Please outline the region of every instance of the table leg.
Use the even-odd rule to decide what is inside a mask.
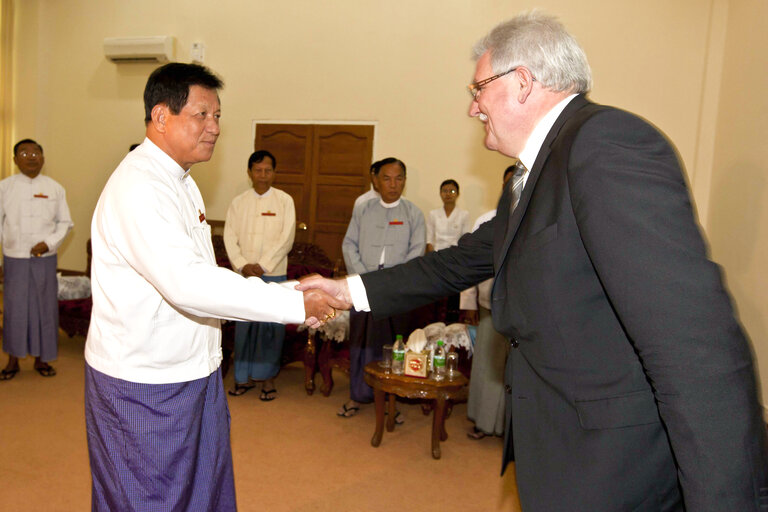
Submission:
[[[395,418],[396,396],[393,392],[389,394],[387,415],[386,428],[388,432],[394,431],[395,425]]]
[[[332,350],[332,340],[324,340],[319,352],[318,359],[319,370],[323,380],[323,383],[320,389],[324,396],[329,396],[334,385],[332,374],[332,366],[331,361],[333,353]]]
[[[376,426],[374,434],[371,440],[371,445],[375,447],[379,446],[381,442],[383,434],[385,410],[385,394],[383,390],[374,388],[374,395],[376,414]]]
[[[316,341],[313,334],[308,334],[307,342],[305,348],[304,355],[305,383],[305,389],[308,395],[312,395],[315,389],[314,378],[316,370]]]
[[[433,459],[440,459],[441,455],[440,444],[440,440],[443,439],[444,427],[444,417],[446,401],[444,396],[439,396],[435,400],[435,404],[433,416],[432,439],[431,438],[432,453]]]

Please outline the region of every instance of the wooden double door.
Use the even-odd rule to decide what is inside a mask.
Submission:
[[[274,186],[290,194],[295,202],[297,224],[296,241],[315,244],[325,251],[333,263],[342,258],[341,245],[349,223],[355,199],[370,187],[369,172],[372,156],[374,125],[258,124],[256,128],[254,150],[265,149],[276,155],[277,165]]]

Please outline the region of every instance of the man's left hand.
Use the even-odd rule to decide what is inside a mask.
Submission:
[[[49,251],[49,248],[45,242],[40,242],[33,246],[30,251],[30,254],[35,257],[39,257]]]
[[[244,277],[261,277],[264,273],[264,269],[258,264],[247,264],[242,267],[241,272]]]

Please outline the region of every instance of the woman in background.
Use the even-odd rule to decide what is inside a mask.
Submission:
[[[443,249],[457,244],[460,237],[471,230],[471,225],[468,211],[456,207],[456,203],[459,196],[459,185],[454,179],[447,179],[440,184],[440,196],[443,203],[442,207],[430,211],[426,222],[426,253]],[[459,311],[459,295],[454,295],[435,303],[435,316],[434,321],[442,321],[447,324],[457,322]]]

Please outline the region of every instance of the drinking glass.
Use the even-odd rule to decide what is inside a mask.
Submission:
[[[458,365],[458,352],[448,352],[446,355],[446,369],[447,377],[450,379],[458,375],[459,374]]]
[[[386,371],[384,372],[389,372],[391,368],[392,363],[393,345],[391,344],[384,344],[382,351],[382,359],[379,363],[380,367],[381,367]]]

